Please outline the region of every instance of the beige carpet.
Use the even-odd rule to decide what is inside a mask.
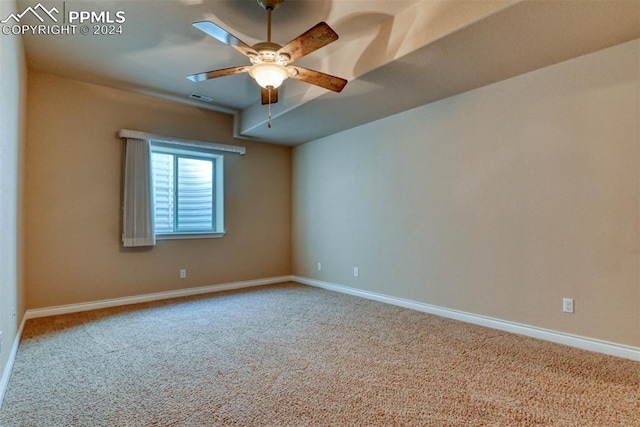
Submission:
[[[409,425],[432,426],[640,426],[640,363],[601,355],[463,323],[345,295],[294,284],[287,284],[31,320],[26,325],[0,416],[0,426],[192,426]]]

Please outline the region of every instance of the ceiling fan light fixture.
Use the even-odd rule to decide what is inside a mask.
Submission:
[[[275,89],[279,87],[285,79],[289,78],[289,73],[285,67],[276,63],[265,62],[261,63],[257,63],[249,68],[249,73],[256,81],[260,86],[266,89]]]
[[[267,35],[266,40],[250,46],[231,34],[226,30],[210,21],[202,21],[194,22],[193,26],[203,32],[217,40],[235,49],[249,58],[252,65],[226,68],[187,76],[188,79],[196,83],[220,77],[248,72],[261,88],[261,103],[270,107],[272,103],[278,103],[278,89],[285,80],[290,77],[302,82],[315,85],[336,92],[341,92],[348,80],[317,71],[290,64],[315,51],[337,40],[339,35],[325,22],[321,22],[289,42],[284,46],[271,41],[271,30],[272,12],[283,3],[283,0],[257,0],[258,4],[267,11]]]

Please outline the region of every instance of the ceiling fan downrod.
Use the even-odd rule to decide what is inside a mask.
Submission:
[[[267,43],[271,43],[271,29],[272,15],[272,11],[282,4],[283,0],[257,0],[258,4],[266,10],[268,19],[267,22]]]

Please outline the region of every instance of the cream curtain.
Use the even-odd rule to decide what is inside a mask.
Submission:
[[[130,138],[125,138],[124,185],[123,216],[123,232],[122,239],[124,247],[154,246],[156,242],[154,231],[153,198],[151,184],[151,149],[149,140]]]

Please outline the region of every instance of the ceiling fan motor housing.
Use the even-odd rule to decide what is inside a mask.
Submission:
[[[277,52],[281,49],[282,46],[276,43],[270,42],[259,42],[251,47],[260,54],[260,58],[264,61],[275,61],[279,58],[276,57]]]

